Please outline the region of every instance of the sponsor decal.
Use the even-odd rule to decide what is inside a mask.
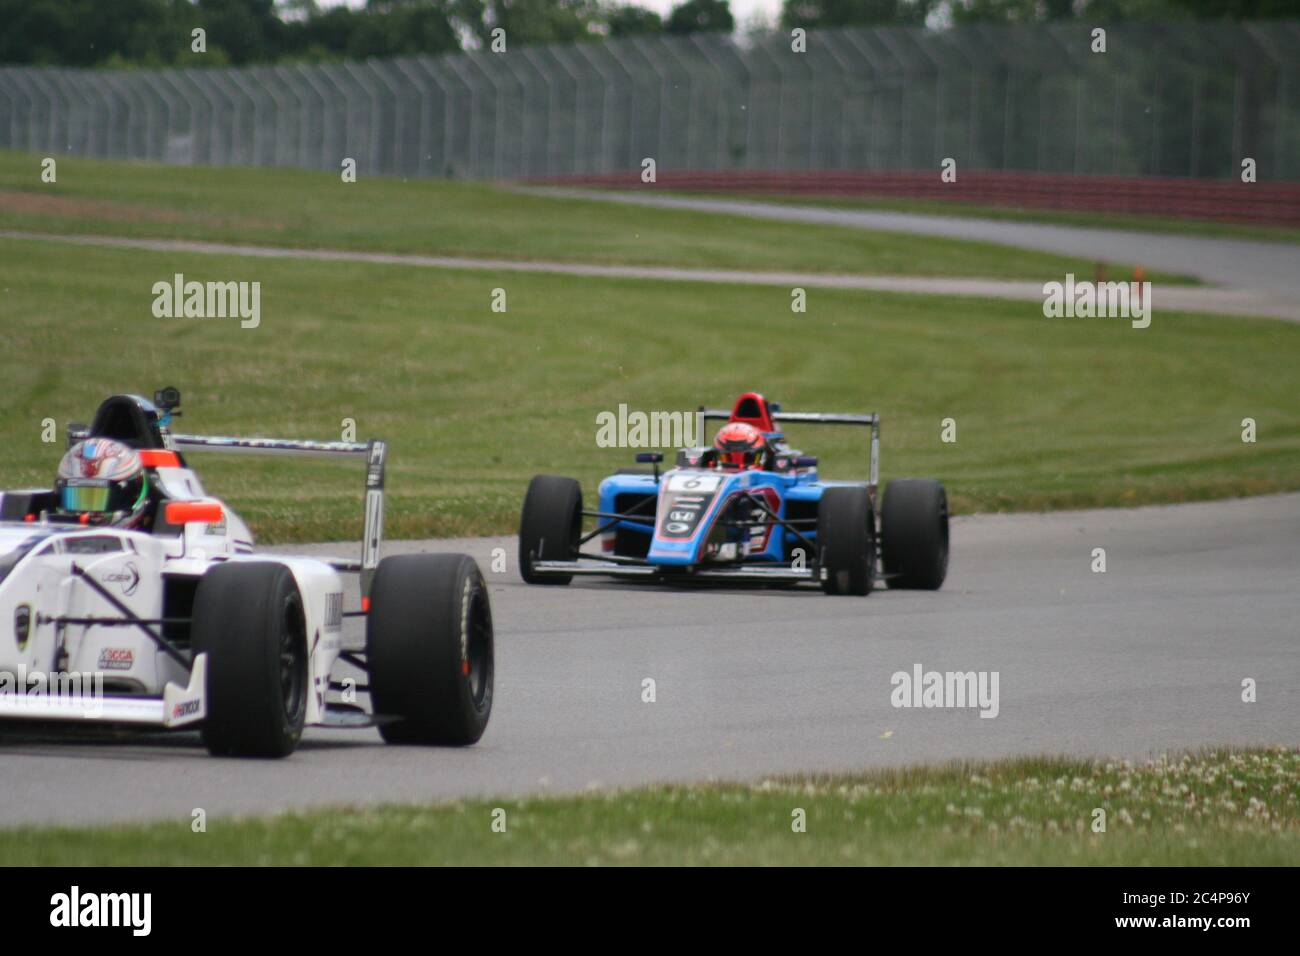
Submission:
[[[460,654],[462,663],[467,662],[468,658],[469,617],[473,590],[473,581],[467,577],[464,583],[462,591],[462,598],[460,636]]]
[[[134,665],[134,651],[129,648],[122,648],[106,647],[101,650],[98,660],[98,668],[103,671],[111,671],[130,670]]]
[[[379,489],[383,488],[384,462],[386,451],[385,442],[376,441],[371,444],[368,461],[366,485],[368,489]]]
[[[194,715],[199,713],[201,704],[201,699],[180,702],[173,706],[172,716],[173,720],[184,717]]]
[[[14,619],[14,636],[19,651],[25,650],[30,637],[31,625],[31,609],[29,605],[19,605],[15,610]]]
[[[101,581],[106,584],[117,584],[124,596],[130,596],[137,590],[140,580],[140,574],[136,565],[132,562],[127,562],[118,570],[110,572],[101,577]]]
[[[343,617],[343,592],[331,592],[326,594],[324,627],[328,631],[336,631],[341,629]]]
[[[672,474],[667,480],[661,497],[659,535],[664,538],[689,539],[694,532],[701,518],[707,511],[722,481],[721,476],[691,472]]]

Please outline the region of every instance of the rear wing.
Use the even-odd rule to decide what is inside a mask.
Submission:
[[[168,433],[165,440],[174,451],[211,451],[240,454],[258,454],[363,459],[366,465],[364,527],[360,561],[333,560],[329,562],[337,569],[360,574],[361,595],[368,598],[372,579],[378,563],[383,530],[386,442],[379,440],[356,442],[185,435]],[[89,429],[79,426],[69,426],[69,443],[88,437]]]
[[[771,418],[774,423],[797,422],[815,424],[832,424],[864,426],[871,428],[870,447],[870,465],[868,486],[873,499],[876,495],[879,473],[879,441],[880,417],[877,413],[858,414],[803,412],[790,412],[774,410],[769,406]],[[729,421],[732,417],[733,412],[723,409],[710,409],[700,405],[699,413],[705,421],[716,420]]]
[[[168,437],[176,450],[213,451],[246,454],[263,454],[336,458],[362,458],[366,465],[363,538],[360,562],[332,561],[336,569],[360,573],[361,596],[368,598],[372,579],[379,560],[379,550],[382,537],[384,505],[383,499],[386,456],[386,443],[381,440],[355,442],[203,436],[172,434]]]

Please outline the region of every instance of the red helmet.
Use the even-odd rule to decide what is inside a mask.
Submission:
[[[768,450],[768,444],[762,432],[753,425],[742,422],[732,422],[723,426],[716,435],[714,445],[719,453],[719,462],[724,466],[740,468],[764,468]]]

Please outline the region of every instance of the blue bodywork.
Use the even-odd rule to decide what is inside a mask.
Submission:
[[[789,562],[792,549],[806,547],[799,537],[744,500],[757,492],[780,519],[796,521],[799,532],[812,543],[816,538],[816,509],[825,488],[835,485],[862,485],[858,482],[821,482],[815,466],[807,468],[771,471],[681,467],[664,472],[658,479],[649,474],[616,474],[603,480],[599,489],[599,510],[607,515],[627,513],[629,501],[641,501],[650,494],[657,497],[654,511],[642,506],[647,521],[622,520],[605,529],[602,545],[606,552],[614,551],[614,530],[651,539],[644,560],[653,566],[685,567],[714,562]],[[741,518],[754,523],[731,524]],[[719,516],[726,513],[728,518],[719,524]],[[648,521],[653,513],[654,529]]]

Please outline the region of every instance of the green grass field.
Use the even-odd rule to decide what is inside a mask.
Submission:
[[[299,812],[264,818],[207,820],[206,832],[194,833],[191,819],[129,826],[0,830],[0,858],[38,865],[806,865],[1174,865],[1293,866],[1300,863],[1300,751],[1278,749],[1205,753],[1140,764],[1042,758],[829,776],[775,778],[755,783],[656,787],[559,797]],[[803,810],[803,832],[795,832],[799,810]]]
[[[642,208],[526,195],[493,184],[369,177],[345,185],[338,174],[281,169],[230,168],[212,169],[60,158],[56,184],[40,183],[40,156],[0,151],[0,230],[95,234],[451,256],[734,269],[1056,280],[1068,273],[1092,276],[1095,262],[1031,251],[1010,252],[998,245]],[[1111,268],[1110,279],[1129,278],[1128,263]],[[1160,282],[1188,282],[1184,278],[1152,274]]]
[[[387,534],[395,538],[514,532],[526,482],[539,471],[575,475],[593,495],[598,478],[631,462],[633,452],[596,447],[597,414],[619,408],[686,411],[757,388],[792,410],[877,411],[883,415],[883,476],[932,475],[945,481],[957,512],[1135,505],[1300,489],[1300,324],[1159,312],[1145,331],[1120,320],[1044,318],[1037,303],[811,290],[806,314],[792,313],[786,289],[124,250],[0,238],[0,379],[4,384],[0,487],[49,486],[70,420],[86,421],[105,394],[177,385],[185,395],[184,432],[335,439],[350,418],[358,435],[391,442]],[[209,821],[207,834],[192,834],[189,821],[87,830],[0,830],[0,855],[27,863],[884,863],[1295,864],[1300,857],[1296,751],[1207,754],[1139,768],[1055,758],[741,784],[664,787],[570,797],[305,812],[264,819]],[[332,176],[285,171],[203,170],[61,161],[58,191],[42,192],[28,158],[0,154],[0,229],[190,238],[296,246],[585,261],[1025,277],[1089,271],[1088,264],[992,247],[520,196],[479,184],[376,181],[345,188]],[[210,491],[228,499],[265,543],[357,538],[361,522],[361,470],[336,464],[192,456]],[[178,272],[190,279],[261,282],[261,327],[241,330],[237,319],[156,319],[151,287]],[[866,437],[852,430],[807,428],[789,434],[833,479],[866,477]],[[1241,442],[1242,418],[1257,420],[1258,442]],[[1092,833],[1092,810],[1107,810],[1107,833]],[[956,419],[957,442],[939,440],[943,419]],[[793,809],[806,811],[807,833],[791,832]],[[506,290],[508,311],[492,312],[492,290]],[[507,832],[490,829],[495,808],[507,811]],[[42,441],[47,418],[60,426],[54,442]]]
[[[988,205],[953,201],[861,196],[822,196],[795,194],[683,191],[674,193],[678,196],[764,202],[786,205],[805,205],[832,208],[930,214],[1149,232],[1245,239],[1300,244],[1300,228],[1272,225],[1161,217],[1157,216]]]
[[[41,443],[43,419],[86,421],[105,394],[177,385],[186,396],[184,431],[338,439],[344,418],[355,418],[358,437],[385,437],[392,447],[388,534],[398,537],[514,531],[524,488],[535,472],[573,474],[591,490],[602,475],[631,463],[632,452],[596,447],[596,415],[605,409],[678,410],[728,403],[743,390],[758,389],[793,410],[878,411],[883,415],[883,476],[930,475],[946,481],[957,511],[1034,509],[1192,500],[1300,488],[1300,324],[1156,312],[1151,328],[1134,331],[1125,320],[1043,318],[1038,304],[812,290],[806,315],[793,313],[784,289],[448,271],[407,267],[141,252],[0,239],[0,324],[5,342],[0,369],[6,389],[0,488],[49,484],[62,446]],[[360,529],[360,473],[335,464],[208,456],[196,462],[212,491],[228,498],[264,541],[351,539]],[[152,316],[152,284],[178,271],[190,278],[262,282],[261,327],[245,330],[233,319],[160,319]],[[800,448],[820,455],[826,477],[863,478],[867,461],[865,436],[849,430],[806,427],[789,435]],[[949,416],[957,422],[957,442],[940,442],[940,422]],[[1258,443],[1241,442],[1241,419],[1258,421]],[[491,289],[506,288],[508,312],[491,312]]]

